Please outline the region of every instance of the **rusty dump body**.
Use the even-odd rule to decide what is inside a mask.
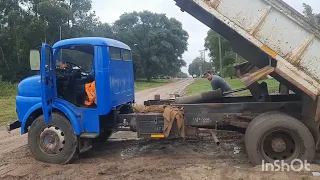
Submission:
[[[177,4],[182,10],[187,12],[223,36],[230,41],[235,51],[249,61],[260,68],[271,65],[275,68],[272,75],[279,80],[284,83],[293,85],[315,99],[320,95],[320,62],[320,54],[318,51],[320,48],[320,36],[319,29],[305,19],[300,13],[296,11],[281,0],[244,0],[240,1],[232,0],[175,0]]]
[[[238,73],[246,87],[250,90],[252,96],[246,97],[226,97],[222,94],[215,92],[206,93],[190,97],[183,97],[176,100],[159,100],[159,97],[145,102],[145,106],[160,105],[168,105],[183,108],[186,131],[186,135],[195,133],[194,128],[203,128],[227,130],[234,130],[243,132],[254,118],[261,114],[269,112],[282,112],[301,121],[311,132],[317,144],[319,140],[320,103],[319,99],[320,91],[320,53],[316,50],[320,48],[320,35],[319,30],[296,11],[281,0],[175,0],[177,5],[184,11],[188,13],[230,41],[235,51],[250,62],[237,66]],[[145,114],[119,114],[120,121],[127,120],[131,130],[138,131],[138,136],[148,136],[153,133],[161,133],[163,129],[163,118],[161,113]],[[279,95],[270,95],[266,83],[257,83],[261,78],[268,75],[272,76],[280,82]],[[254,74],[243,76],[254,69]]]
[[[211,119],[219,119],[230,124],[230,120],[245,119],[249,122],[252,120],[252,116],[271,111],[283,111],[300,120],[309,128],[317,144],[319,140],[320,102],[319,96],[320,92],[320,33],[319,28],[304,18],[305,17],[281,0],[174,0],[181,10],[188,13],[230,41],[233,50],[246,59],[249,62],[236,66],[237,75],[242,77],[243,82],[252,94],[252,98],[223,98],[206,105],[183,105],[186,112],[186,118],[189,116],[197,121],[201,115],[196,115],[196,111],[200,109],[200,114],[210,112],[211,115],[217,117]],[[279,92],[283,95],[279,96],[268,95],[267,83],[258,84],[258,80],[268,75],[273,77],[280,83]],[[245,75],[254,68],[255,72],[247,76]],[[241,122],[236,125],[244,127],[246,123]],[[289,95],[289,92],[294,92],[295,95]],[[214,110],[210,109],[210,105]]]

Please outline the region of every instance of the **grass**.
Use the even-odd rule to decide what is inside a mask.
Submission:
[[[1,78],[0,80],[0,98],[5,97],[11,96],[15,96],[17,91],[17,84],[14,84],[1,81]]]
[[[186,90],[186,95],[192,95],[201,93],[205,92],[210,91],[212,90],[210,82],[206,79],[198,79],[196,82],[189,86],[188,87]],[[231,86],[231,88],[235,90],[236,89],[244,88],[245,87],[243,83],[242,83],[240,79],[234,79],[226,78],[227,83]],[[267,79],[265,80],[264,80],[268,85],[269,92],[272,93],[277,92],[279,87],[279,82],[273,79]],[[247,89],[247,91],[240,92],[235,95],[239,96],[243,96],[250,95],[250,93]]]
[[[170,82],[170,80],[168,79],[154,79],[149,82],[146,81],[148,80],[143,79],[139,79],[135,81],[135,91],[138,91],[150,88],[161,86],[165,84]]]
[[[16,111],[15,98],[15,97],[17,93],[17,84],[13,84],[0,81],[0,106],[3,108],[0,108],[0,125],[2,125],[6,124],[6,123],[14,120],[17,119]],[[135,82],[135,90],[137,91],[160,86],[170,82],[171,81],[166,79],[164,80],[161,79],[157,80],[153,80],[150,82],[145,81],[147,80],[140,79]]]
[[[0,125],[2,125],[10,121],[17,119],[16,113],[15,102],[15,97],[17,90],[17,84],[5,83],[0,80],[0,107],[1,105],[0,112]]]
[[[0,125],[3,125],[9,122],[17,119],[16,110],[15,112],[16,108],[15,101],[15,97],[13,96],[9,96],[11,97],[0,97],[0,105],[3,107],[0,110]]]

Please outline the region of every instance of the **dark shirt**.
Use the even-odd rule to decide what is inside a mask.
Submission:
[[[214,75],[211,81],[211,85],[213,90],[216,90],[220,88],[222,92],[230,91],[232,90],[231,88],[225,80],[219,76],[215,75]]]

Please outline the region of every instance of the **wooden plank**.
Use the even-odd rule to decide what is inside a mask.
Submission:
[[[273,72],[274,72],[275,68],[271,66],[267,66],[263,68],[258,71],[256,71],[256,72],[249,75],[250,76],[246,76],[240,80],[242,80],[242,81],[247,87],[258,81],[263,77],[268,75]]]

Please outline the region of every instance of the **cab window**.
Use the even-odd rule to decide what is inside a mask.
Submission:
[[[70,46],[72,47],[64,48],[59,50],[57,56],[57,67],[61,67],[61,65],[68,64],[66,65],[70,64],[73,68],[80,68],[85,71],[87,72],[91,72],[93,64],[94,56],[94,47],[92,46]]]
[[[122,49],[122,52],[123,60],[127,61],[131,61],[131,52],[128,50],[126,50]]]
[[[49,47],[47,45],[45,50],[46,52],[46,62],[45,66],[46,72],[48,72],[54,69],[54,64],[52,64],[52,58],[51,60],[52,56],[52,49]],[[51,61],[51,65],[50,63]]]
[[[119,48],[113,47],[109,47],[110,58],[113,60],[121,60],[121,49]]]

